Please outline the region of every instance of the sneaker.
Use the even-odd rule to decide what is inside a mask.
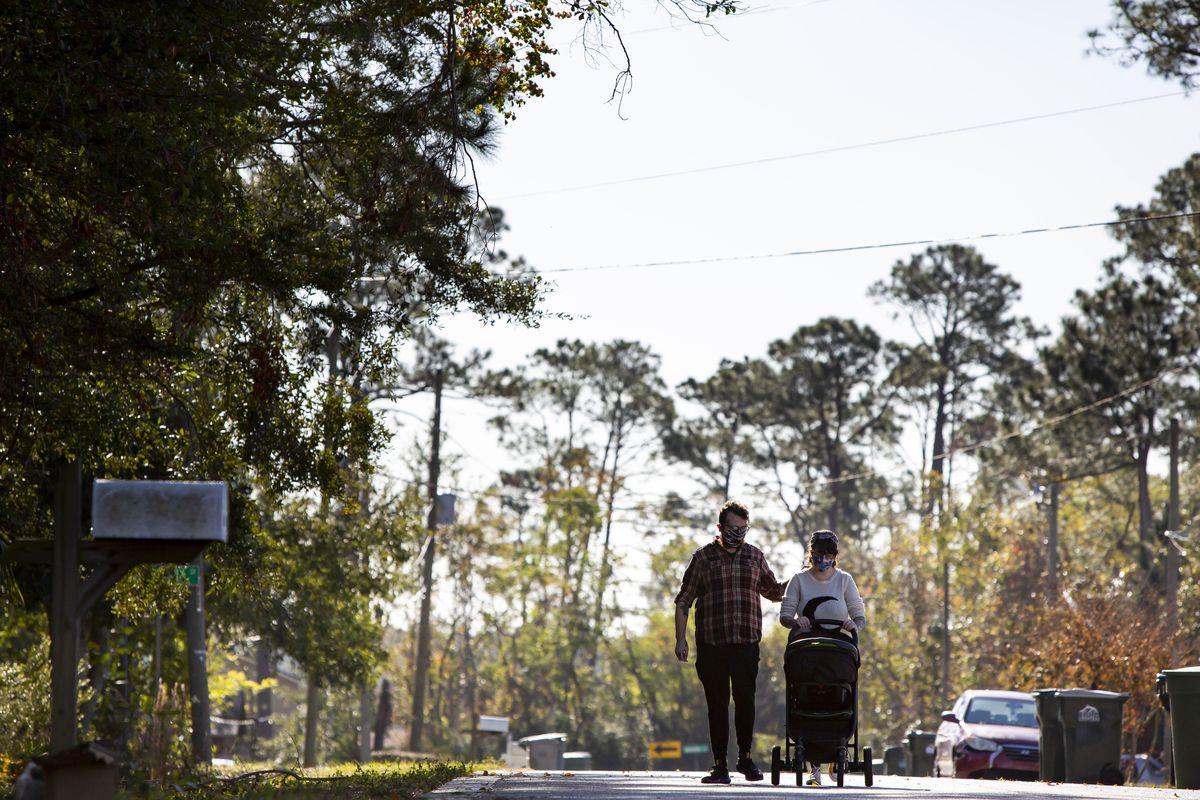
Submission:
[[[812,786],[821,786],[821,764],[813,764],[808,778],[805,785]]]
[[[745,756],[738,759],[736,770],[742,773],[748,781],[758,781],[763,780],[763,774],[755,764],[750,756]]]
[[[708,775],[701,778],[701,783],[708,784],[730,784],[731,780],[729,772],[727,768],[724,764],[716,764],[711,769]]]

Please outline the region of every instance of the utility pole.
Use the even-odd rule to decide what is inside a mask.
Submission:
[[[1180,505],[1179,474],[1179,420],[1173,417],[1170,421],[1170,436],[1168,528],[1173,536],[1177,535],[1182,525]],[[1170,637],[1176,633],[1178,625],[1178,588],[1180,563],[1179,552],[1173,539],[1167,537],[1167,548],[1165,589],[1166,593],[1167,633]]]
[[[201,554],[191,563],[196,567],[195,584],[189,587],[189,598],[185,613],[189,686],[192,725],[191,742],[193,762],[199,764],[211,764],[212,754],[210,722],[210,704],[207,668],[204,599],[204,560]]]
[[[1173,417],[1170,421],[1169,436],[1169,496],[1167,520],[1168,534],[1166,544],[1166,574],[1165,578],[1166,628],[1165,635],[1172,639],[1178,630],[1178,606],[1179,552],[1172,536],[1177,535],[1182,525],[1180,507],[1179,478],[1179,421]],[[1174,778],[1172,727],[1169,715],[1163,715],[1163,760],[1166,774]]]
[[[430,507],[427,525],[429,531],[423,566],[423,587],[418,634],[418,646],[416,672],[414,681],[412,723],[409,750],[420,753],[423,733],[425,697],[430,658],[430,616],[436,543],[438,488],[440,465],[441,406],[445,367],[439,366],[434,377],[434,413],[432,425],[432,447],[429,465],[429,499]]]
[[[943,703],[948,705],[950,692],[950,598],[949,594],[950,590],[949,574],[950,570],[948,558],[944,558],[942,565],[943,569],[942,582],[943,597],[942,622],[941,683],[941,694]]]
[[[1058,598],[1058,572],[1059,568],[1058,553],[1058,520],[1060,483],[1052,482],[1049,487],[1050,497],[1047,547],[1048,551],[1048,589],[1049,599],[1053,602]]]

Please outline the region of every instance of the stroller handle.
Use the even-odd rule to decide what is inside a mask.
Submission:
[[[825,630],[834,629],[840,629],[842,626],[844,621],[830,618],[810,618],[810,622],[814,628],[820,628]]]
[[[841,628],[844,621],[830,618],[809,618],[812,627],[810,633],[819,635],[826,632],[831,632],[838,633],[849,638],[851,642],[857,645],[858,639],[858,634],[857,630],[851,631],[846,631]]]

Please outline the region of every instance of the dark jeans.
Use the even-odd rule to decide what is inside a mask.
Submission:
[[[731,691],[735,707],[735,727],[739,755],[750,753],[755,715],[755,695],[759,658],[759,644],[713,645],[697,642],[696,670],[703,687],[707,704],[710,739],[714,760],[718,763],[726,763],[729,736],[728,723],[728,709]]]

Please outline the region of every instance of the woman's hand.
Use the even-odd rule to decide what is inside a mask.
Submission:
[[[809,632],[811,629],[811,621],[806,617],[800,616],[794,619],[795,624],[794,628],[802,632]]]
[[[857,630],[857,626],[853,621],[848,619],[842,623],[842,629],[848,633],[853,633]]]

